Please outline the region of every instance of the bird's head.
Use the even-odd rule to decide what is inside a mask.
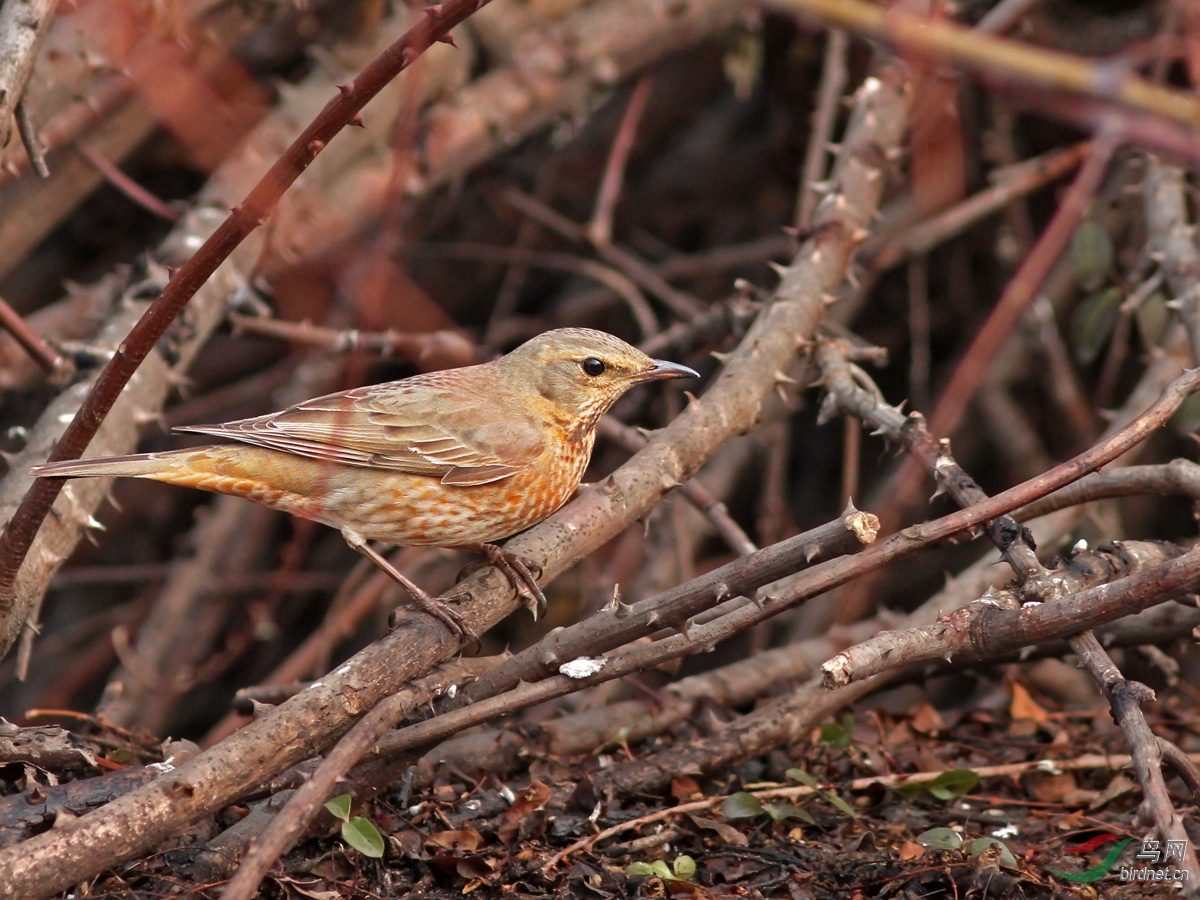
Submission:
[[[658,380],[700,376],[692,369],[675,363],[653,359],[627,343],[607,333],[585,328],[565,328],[546,332],[531,339],[497,361],[526,384],[581,435],[586,434],[625,392],[636,385]]]

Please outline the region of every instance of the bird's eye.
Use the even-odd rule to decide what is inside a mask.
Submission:
[[[582,363],[582,370],[589,376],[596,377],[604,373],[606,367],[603,361],[594,357],[586,358]]]

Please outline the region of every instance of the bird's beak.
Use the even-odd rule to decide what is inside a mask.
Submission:
[[[700,374],[688,367],[669,361],[653,359],[654,367],[644,374],[641,380],[646,381],[651,381],[681,378],[698,378]]]

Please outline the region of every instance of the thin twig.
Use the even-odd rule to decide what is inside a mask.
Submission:
[[[45,152],[38,139],[37,132],[28,110],[27,104],[23,100],[17,104],[14,114],[19,134],[34,172],[42,179],[48,179],[51,173],[45,159]]]
[[[43,370],[52,376],[61,375],[68,362],[59,354],[47,345],[44,340],[30,329],[23,318],[0,296],[0,326],[7,330],[20,345]]]
[[[828,35],[818,93],[817,105],[814,111],[800,179],[799,198],[795,220],[796,229],[803,234],[811,225],[812,214],[816,207],[825,170],[825,160],[832,137],[847,78],[847,56],[849,39],[845,31],[832,28]]]
[[[593,245],[599,246],[611,244],[614,210],[621,194],[627,162],[635,141],[639,123],[644,112],[653,82],[651,75],[644,75],[635,86],[631,94],[611,148],[597,195],[595,208],[591,219],[584,228],[584,232]]]
[[[103,176],[106,181],[139,206],[162,219],[169,222],[177,222],[181,217],[180,212],[172,207],[138,184],[107,159],[80,141],[75,141],[75,148],[84,159]]]
[[[1092,60],[972,30],[946,19],[920,16],[857,0],[772,0],[776,5],[819,17],[863,35],[891,42],[907,54],[918,54],[940,60],[947,58],[961,65],[993,75],[1060,92],[1068,92],[1148,112],[1193,129],[1200,125],[1200,100],[1187,92],[1168,90],[1136,75],[1122,64]]]

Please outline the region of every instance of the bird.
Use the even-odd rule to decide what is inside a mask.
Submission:
[[[585,328],[563,328],[544,332],[490,362],[427,373],[323,396],[270,414],[219,424],[175,428],[234,441],[187,449],[46,463],[32,468],[31,475],[46,478],[132,476],[237,496],[339,529],[346,542],[404,587],[418,607],[438,618],[460,637],[477,639],[454,609],[428,594],[389,563],[370,543],[458,548],[478,553],[502,571],[536,618],[547,604],[529,561],[495,544],[545,519],[563,505],[577,489],[592,456],[597,422],[623,394],[638,384],[700,375],[684,365],[653,358],[609,333]]]

